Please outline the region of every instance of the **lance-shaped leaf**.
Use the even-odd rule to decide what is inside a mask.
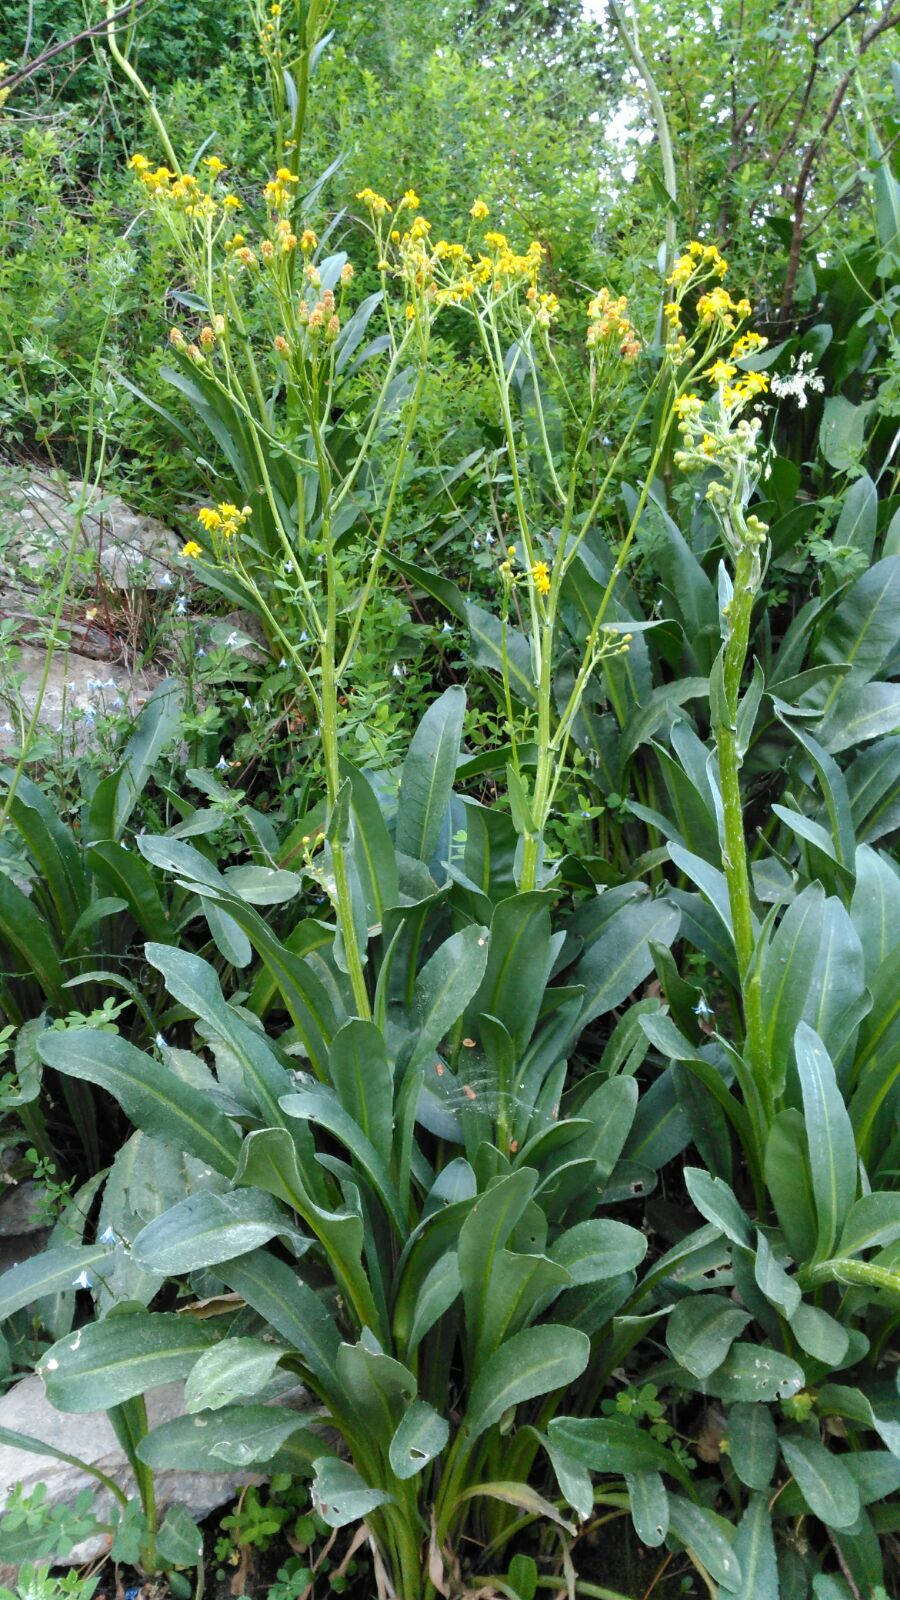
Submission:
[[[466,703],[465,693],[459,686],[449,687],[428,709],[413,737],[402,770],[397,818],[396,843],[399,850],[423,862],[430,862],[437,847],[445,812],[449,803],[456,769]]]
[[[742,1577],[740,1562],[726,1534],[727,1522],[702,1506],[677,1495],[669,1494],[670,1529],[690,1552],[694,1553],[712,1579],[723,1589],[730,1593],[740,1592]]]
[[[227,1464],[245,1466],[257,1462],[269,1464],[276,1453],[290,1446],[292,1469],[300,1475],[311,1476],[313,1462],[328,1445],[323,1438],[311,1432],[303,1414],[282,1407],[250,1403],[231,1405],[199,1415],[184,1414],[159,1425],[144,1436],[136,1448],[139,1459],[156,1471],[170,1470],[197,1473],[221,1473]]]
[[[627,997],[654,969],[650,941],[669,947],[678,931],[680,914],[676,906],[668,899],[646,900],[626,903],[604,924],[597,939],[587,946],[572,970],[569,982],[585,987],[585,999],[580,1021],[582,1026],[620,1005]]]
[[[146,1225],[132,1241],[132,1254],[139,1265],[147,1270],[171,1276],[208,1267],[254,1250],[280,1234],[298,1238],[290,1219],[267,1193],[250,1189],[240,1189],[220,1194],[207,1190],[191,1194]]]
[[[647,1546],[655,1548],[661,1545],[667,1534],[669,1525],[668,1495],[659,1472],[649,1471],[624,1474],[628,1491],[632,1521],[637,1537]]]
[[[46,1296],[70,1289],[82,1273],[87,1273],[104,1261],[112,1265],[113,1253],[107,1243],[81,1248],[52,1248],[15,1265],[0,1277],[0,1324],[19,1310]]]
[[[752,1489],[761,1491],[768,1488],[774,1474],[777,1457],[777,1434],[768,1405],[751,1402],[738,1402],[731,1407],[728,1416],[729,1457],[741,1482]]]
[[[860,1498],[857,1484],[839,1457],[816,1440],[798,1434],[782,1437],[780,1444],[785,1462],[796,1482],[810,1511],[830,1528],[847,1528],[857,1521],[860,1510]]]
[[[405,1234],[405,1223],[399,1200],[390,1177],[385,1161],[331,1090],[321,1084],[282,1096],[281,1107],[290,1116],[318,1125],[343,1145],[350,1155],[354,1166],[363,1174],[401,1236]]]
[[[648,1431],[619,1418],[586,1418],[565,1416],[552,1419],[548,1427],[548,1437],[554,1447],[593,1472],[618,1475],[627,1473],[660,1472],[685,1483],[689,1482],[686,1470],[671,1451],[652,1437]]]
[[[146,1391],[187,1376],[198,1356],[216,1342],[216,1332],[209,1324],[170,1313],[134,1312],[110,1315],[101,1322],[89,1324],[58,1341],[45,1353],[37,1369],[45,1384],[48,1397],[60,1410],[79,1413],[106,1410]]]
[[[481,1368],[472,1386],[464,1425],[473,1439],[494,1425],[509,1410],[516,1405],[567,1386],[579,1377],[587,1365],[590,1353],[590,1343],[586,1336],[574,1329],[549,1323],[521,1330],[491,1355]]]
[[[406,1479],[415,1476],[433,1459],[441,1453],[449,1436],[449,1423],[429,1403],[414,1399],[403,1416],[390,1442],[389,1457],[391,1467],[397,1478]]]
[[[751,1320],[750,1315],[724,1296],[699,1294],[686,1297],[678,1302],[671,1313],[667,1324],[666,1341],[677,1362],[699,1379],[705,1379],[722,1364],[734,1341]]]
[[[298,1213],[320,1241],[328,1263],[338,1283],[350,1302],[362,1325],[377,1329],[379,1320],[371,1288],[361,1260],[364,1235],[362,1219],[354,1212],[332,1212],[318,1205],[311,1196],[301,1174],[294,1145],[285,1129],[268,1129],[252,1132],[245,1141],[234,1182],[261,1188],[282,1200]]]
[[[741,1566],[741,1583],[736,1592],[737,1600],[778,1600],[781,1595],[771,1517],[765,1494],[753,1494],[739,1523],[734,1542],[734,1553]]]
[[[260,1338],[242,1337],[227,1337],[200,1356],[187,1378],[184,1397],[185,1410],[192,1414],[207,1409],[216,1410],[237,1400],[255,1395],[270,1382],[286,1350]]]
[[[291,1267],[264,1250],[258,1250],[227,1263],[220,1268],[220,1274],[227,1285],[261,1316],[288,1345],[299,1354],[318,1386],[328,1395],[336,1392],[335,1364],[341,1340],[339,1331],[322,1296],[301,1281]]]
[[[334,1457],[322,1457],[315,1462],[315,1476],[311,1488],[313,1507],[328,1527],[339,1528],[363,1518],[378,1507],[392,1502],[393,1497],[386,1491],[368,1486],[353,1466]]]
[[[408,1067],[408,1072],[429,1061],[441,1041],[461,1016],[481,983],[487,960],[488,932],[486,928],[473,925],[463,929],[444,941],[421,969],[415,984],[415,1004],[418,1026],[418,1033]]]
[[[223,1114],[210,1104],[209,1098],[120,1037],[88,1027],[61,1031],[46,1030],[40,1037],[37,1050],[46,1064],[67,1075],[94,1083],[112,1094],[135,1126],[193,1156],[230,1177],[234,1172],[241,1148],[241,1136]]]
[[[805,1023],[800,1023],[795,1034],[795,1052],[802,1095],[812,1183],[818,1222],[817,1254],[820,1258],[828,1256],[853,1204],[857,1185],[857,1158],[853,1130],[831,1061],[819,1036]]]

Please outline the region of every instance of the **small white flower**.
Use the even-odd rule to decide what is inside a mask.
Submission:
[[[406,668],[399,663],[395,663],[392,669],[392,676],[399,681],[406,677]]]
[[[216,770],[222,771],[226,771],[229,769],[229,765],[224,756],[221,756],[219,760],[216,764]]]
[[[168,572],[164,572],[159,579],[159,587],[168,587],[172,585],[173,581],[172,575]]]
[[[252,703],[249,697],[245,697],[242,703],[244,709],[252,709]]]
[[[197,658],[205,658],[207,653],[203,647],[198,647],[195,653]]]
[[[445,621],[443,625],[441,630],[442,634],[451,634],[453,630],[451,625],[449,621]]]
[[[161,1032],[157,1032],[155,1036],[155,1044],[158,1049],[161,1050],[168,1048],[167,1041]]]
[[[228,649],[236,647],[239,642],[239,636],[236,631],[232,631],[227,638],[225,642],[225,648]]]
[[[93,1285],[93,1280],[89,1273],[83,1269],[73,1282],[73,1287],[85,1290],[91,1289]]]
[[[99,1243],[110,1247],[116,1243],[116,1235],[112,1226],[107,1226],[99,1238]]]
[[[287,668],[288,664],[286,657],[282,656],[279,663],[279,668],[282,669]]]

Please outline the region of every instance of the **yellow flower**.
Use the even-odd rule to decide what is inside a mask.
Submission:
[[[211,507],[201,507],[197,513],[197,520],[200,521],[206,531],[211,532],[216,531],[221,525],[222,518],[219,512]]]
[[[675,399],[674,409],[677,415],[682,418],[698,414],[703,408],[703,402],[699,396],[690,394],[682,394]]]
[[[282,166],[277,169],[276,173],[276,177],[279,182],[283,184],[298,184],[300,178],[291,172],[288,168]]]
[[[305,255],[315,249],[318,243],[317,235],[312,229],[308,228],[303,231],[300,240],[300,248]]]
[[[713,363],[711,367],[705,370],[703,375],[708,378],[712,384],[719,386],[729,383],[730,379],[735,375],[737,369],[734,365],[720,358]]]
[[[409,210],[414,211],[419,209],[421,203],[418,196],[413,188],[409,188],[404,194],[401,204],[406,206]]]
[[[385,198],[368,186],[356,193],[356,198],[364,203],[372,212],[376,216],[380,217],[390,212],[392,208]]]
[[[470,215],[476,221],[481,221],[487,218],[489,214],[489,208],[483,200],[479,198],[474,201],[470,209]]]
[[[549,592],[551,585],[548,564],[544,561],[536,561],[531,569],[531,575],[537,591],[540,595],[545,595]]]
[[[238,197],[230,193],[225,195],[222,201],[223,207],[229,210],[236,210],[241,208],[242,203]]]
[[[204,164],[210,171],[213,177],[217,177],[220,173],[226,170],[226,164],[218,157],[214,155],[204,158]]]
[[[191,539],[186,542],[181,552],[182,558],[193,559],[201,557],[203,553],[202,546],[195,540]]]
[[[129,159],[128,166],[134,171],[141,173],[149,169],[151,164],[148,158],[144,155],[140,153],[136,153]]]

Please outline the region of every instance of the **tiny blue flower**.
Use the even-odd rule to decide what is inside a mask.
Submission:
[[[249,697],[245,697],[242,703],[244,709],[252,709],[252,703]]]
[[[87,1271],[83,1269],[73,1282],[73,1287],[86,1290],[92,1289],[93,1284],[93,1280],[91,1276]]]
[[[159,579],[159,587],[168,587],[172,585],[173,581],[172,575],[168,572],[164,572]]]
[[[282,656],[279,663],[279,668],[282,669],[286,668],[288,664],[286,657]]]
[[[300,633],[300,638],[299,642],[302,643],[308,642],[308,633],[305,629]]]
[[[485,537],[485,543],[490,546],[495,542],[493,534],[488,532]]]
[[[590,811],[584,808],[581,812],[581,816],[584,818],[590,818]]]
[[[225,642],[225,648],[228,649],[236,647],[239,641],[239,636],[236,631],[232,631],[227,638]]]
[[[708,1004],[705,997],[701,996],[699,1002],[693,1009],[694,1014],[703,1020],[711,1019],[714,1015],[714,1011]]]
[[[224,756],[221,756],[219,760],[216,764],[216,770],[222,771],[226,771],[229,769],[229,765]]]
[[[480,547],[480,541],[477,539],[473,539],[473,549],[478,550]]]
[[[112,701],[112,705],[113,709],[121,709],[124,703],[122,697],[119,695],[115,695]]]
[[[453,630],[451,625],[449,621],[445,621],[443,625],[441,630],[442,634],[451,634]]]
[[[107,1226],[99,1238],[99,1243],[110,1247],[116,1243],[116,1235],[112,1226]]]
[[[206,657],[207,652],[203,647],[199,647],[195,653],[197,658],[202,658]]]
[[[168,1048],[167,1041],[161,1032],[157,1032],[155,1036],[155,1044],[158,1049],[163,1050]]]
[[[187,597],[183,594],[181,594],[177,597],[175,610],[177,615],[182,616],[187,615]]]

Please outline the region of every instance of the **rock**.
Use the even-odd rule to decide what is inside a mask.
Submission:
[[[182,543],[161,521],[131,510],[117,495],[102,495],[95,490],[89,493],[89,510],[82,520],[77,551],[99,564],[108,582],[119,589],[160,587],[172,584],[172,562]],[[69,546],[75,509],[84,486],[79,480],[69,480],[66,484],[40,473],[23,480],[20,473],[5,471],[0,531],[5,535],[4,565],[15,573],[17,568],[38,569],[50,558],[55,559]]]
[[[10,1183],[7,1190],[0,1189],[0,1273],[40,1251],[47,1241],[49,1229],[39,1216],[41,1193],[39,1185],[31,1181],[14,1184]]]
[[[60,1413],[47,1399],[40,1377],[33,1373],[19,1382],[0,1399],[0,1428],[13,1429],[75,1455],[99,1468],[130,1494],[137,1493],[132,1474],[106,1413],[72,1415]],[[47,1505],[71,1504],[84,1488],[96,1490],[96,1513],[102,1517],[110,1511],[113,1497],[87,1474],[63,1462],[0,1444],[0,1513],[5,1506],[12,1488],[19,1481],[28,1495],[41,1483],[47,1487]],[[259,1474],[235,1471],[212,1475],[174,1471],[158,1471],[154,1480],[160,1517],[173,1502],[183,1505],[198,1522],[231,1500],[244,1484],[261,1482]],[[146,1398],[150,1428],[183,1414],[183,1384],[175,1383],[149,1392]],[[59,1552],[59,1563],[81,1564],[105,1553],[108,1541],[101,1535],[83,1542],[74,1552]],[[297,1398],[296,1389],[282,1399]]]
[[[42,703],[41,722],[46,731],[64,732],[66,743],[76,750],[85,749],[93,737],[92,722],[97,714],[125,708],[135,715],[160,679],[160,675],[143,672],[133,675],[122,667],[71,652],[60,651],[54,655]],[[32,645],[18,645],[18,660],[13,674],[21,680],[18,692],[27,720],[36,705],[45,662],[45,651]],[[8,714],[0,713],[0,750],[8,750],[17,743],[17,730]]]

